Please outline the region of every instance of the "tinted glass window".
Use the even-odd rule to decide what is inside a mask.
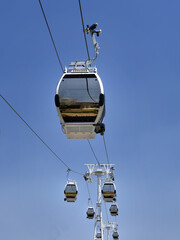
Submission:
[[[104,184],[103,188],[103,192],[114,192],[115,188],[114,190],[114,185],[112,184]]]
[[[94,74],[94,77],[90,77],[76,78],[75,77],[69,78],[66,77],[62,80],[61,85],[59,91],[60,100],[63,102],[64,101],[71,101],[72,103],[77,102],[88,102],[86,103],[93,102],[99,102],[100,88],[99,83],[97,79]]]
[[[117,210],[117,206],[115,205],[111,205],[111,208],[109,209],[113,210]]]
[[[65,192],[76,192],[76,186],[74,185],[67,185],[65,189]]]
[[[95,75],[91,73],[91,75],[78,75],[65,75],[65,76],[60,85],[59,91],[60,101],[60,110],[63,118],[65,122],[94,122],[98,113],[99,107],[99,102],[100,88],[99,83]]]

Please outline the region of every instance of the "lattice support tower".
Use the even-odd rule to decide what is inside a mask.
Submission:
[[[84,176],[85,180],[88,180],[88,182],[92,182],[92,177],[93,175],[97,177],[97,198],[95,215],[94,234],[93,240],[103,240],[104,230],[104,228],[107,228],[106,225],[103,225],[102,208],[101,193],[102,183],[102,179],[105,175],[106,177],[106,179],[110,179],[114,177],[113,171],[114,167],[114,164],[85,164],[88,168],[88,170]],[[97,234],[101,235],[101,237],[99,238],[97,238]]]

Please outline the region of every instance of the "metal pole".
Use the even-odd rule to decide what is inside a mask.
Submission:
[[[101,202],[101,176],[103,176],[99,173],[96,174],[97,178],[97,195],[96,210],[95,221],[94,236],[94,240],[98,239],[96,237],[97,232],[98,233],[101,233],[101,240],[103,240],[103,236],[102,219]]]
[[[84,164],[88,167],[89,171],[84,175],[85,180],[91,182],[92,182],[92,175],[95,175],[97,178],[97,197],[96,208],[95,217],[94,232],[94,236],[93,240],[103,240],[104,230],[105,228],[108,229],[107,236],[107,240],[110,240],[110,228],[113,228],[114,230],[114,226],[104,225],[103,222],[101,204],[102,206],[101,199],[101,192],[102,176],[105,176],[106,174],[106,178],[111,179],[113,178],[113,168],[114,164]],[[97,237],[97,233],[102,236],[98,236],[98,239]]]

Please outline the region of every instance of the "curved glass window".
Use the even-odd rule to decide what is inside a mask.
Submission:
[[[88,208],[87,213],[89,214],[90,213],[94,213],[94,208],[90,207],[92,208]]]
[[[114,184],[112,183],[107,183],[106,185],[106,182],[103,186],[103,190],[102,188],[103,193],[115,193],[115,191]]]
[[[60,98],[60,110],[63,118],[65,122],[94,122],[97,116],[99,108],[99,96],[101,92],[100,90],[100,86],[95,74],[69,74],[65,75],[60,85],[58,94]]]
[[[99,231],[96,235],[96,238],[101,238],[101,233]]]
[[[115,210],[116,212],[118,208],[117,209],[117,205],[111,205],[110,210],[111,211]]]
[[[65,189],[65,193],[76,193],[77,190],[75,185],[73,184],[68,184]]]
[[[118,239],[119,235],[118,232],[113,232],[113,237],[114,239]]]

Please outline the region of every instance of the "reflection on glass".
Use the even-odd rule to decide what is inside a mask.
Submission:
[[[114,185],[112,184],[104,184],[103,189],[103,193],[111,192],[114,193],[115,189],[114,190]]]
[[[117,210],[117,205],[111,205],[111,209],[110,207],[111,211],[113,210]]]
[[[92,208],[88,208],[88,213],[94,213],[94,208],[90,207]]]
[[[65,193],[76,193],[77,190],[75,185],[67,185],[65,189]]]
[[[59,89],[60,103],[60,110],[63,118],[65,122],[94,122],[98,113],[99,107],[99,102],[100,88],[99,83],[95,75],[91,74],[92,75],[88,75],[88,78],[84,76],[78,77],[76,76],[78,75],[68,75],[70,76],[65,75],[64,79],[62,81]]]

